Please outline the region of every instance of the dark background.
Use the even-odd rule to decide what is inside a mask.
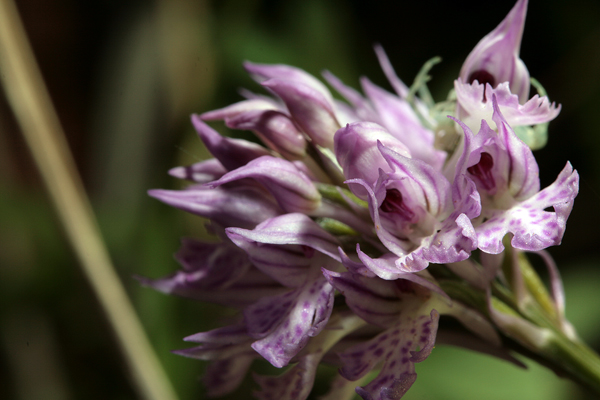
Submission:
[[[258,88],[243,72],[241,61],[294,64],[318,76],[325,68],[357,88],[359,75],[368,75],[374,82],[389,88],[372,52],[372,43],[382,43],[399,75],[408,85],[426,59],[440,54],[444,61],[433,69],[431,88],[437,100],[444,99],[466,56],[480,38],[493,29],[513,6],[513,1],[376,1],[158,0],[154,2],[104,0],[20,0],[17,5],[94,206],[113,259],[159,355],[183,400],[204,398],[199,378],[204,364],[170,354],[168,350],[185,347],[180,338],[216,326],[214,307],[164,296],[138,286],[132,275],[161,276],[178,268],[170,255],[177,249],[180,236],[202,236],[202,222],[150,199],[144,192],[150,188],[176,188],[179,184],[165,174],[168,168],[197,161],[207,156],[189,124],[189,114],[217,108],[239,100],[238,87]],[[128,399],[136,396],[108,324],[77,265],[3,94],[0,98],[0,399]],[[599,249],[600,203],[600,2],[596,0],[531,1],[520,55],[533,75],[544,85],[551,99],[562,104],[562,112],[550,126],[548,145],[535,153],[540,166],[542,187],[551,183],[569,159],[581,175],[580,189],[562,246],[550,249],[563,273],[567,294],[567,315],[590,345],[600,348],[600,256]],[[563,399],[588,398],[579,389],[533,363],[527,373],[505,363],[440,345],[417,370],[419,378],[405,399]],[[249,381],[243,393],[230,398],[242,398],[252,386]]]

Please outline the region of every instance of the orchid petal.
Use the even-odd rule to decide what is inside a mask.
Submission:
[[[259,243],[285,245],[293,244],[307,246],[327,255],[335,260],[340,261],[337,249],[339,243],[335,237],[328,233],[306,215],[297,213],[282,215],[278,217],[268,219],[256,226],[255,230],[248,230],[240,228],[227,228],[226,231],[228,237],[236,244],[249,240]]]
[[[206,332],[202,332],[186,338],[186,340],[201,343],[201,345],[191,348],[173,351],[173,353],[182,355],[188,357],[204,360],[222,360],[237,356],[244,354],[252,355],[252,350],[250,346],[252,338],[245,333],[246,328],[243,325],[237,324],[219,328]]]
[[[375,227],[376,233],[382,244],[390,251],[398,256],[404,256],[407,252],[406,248],[408,245],[406,240],[402,240],[396,237],[387,230],[383,228],[382,222],[379,213],[380,202],[378,200],[371,186],[369,186],[363,179],[352,179],[354,180],[349,180],[345,183],[351,184],[352,183],[362,185],[368,194],[369,206],[369,210]]]
[[[424,161],[431,165],[435,170],[440,171],[446,158],[446,153],[434,148],[434,134],[423,126],[408,102],[390,93],[375,85],[365,78],[361,80],[364,91],[372,102],[379,116],[377,122],[384,126],[389,132],[393,136],[399,140],[407,146],[413,158],[416,158]]]
[[[202,345],[193,348],[173,351],[173,353],[188,357],[211,361],[208,366],[203,380],[207,386],[209,396],[220,396],[230,393],[238,387],[246,374],[253,359],[257,358],[250,345],[252,339],[245,333],[245,327],[241,325],[233,325],[198,334],[185,339],[198,341]]]
[[[254,160],[241,167],[226,174],[216,181],[206,185],[213,188],[224,184],[246,178],[253,178],[265,186],[275,198],[281,207],[287,212],[304,212],[309,213],[318,207],[321,200],[321,196],[315,186],[307,176],[295,167],[295,165],[289,161],[269,156],[265,156]]]
[[[382,127],[374,123],[364,122],[357,122],[340,129],[336,132],[334,140],[334,146],[336,157],[342,168],[347,179],[362,179],[372,184],[377,180],[379,175],[378,170],[381,168],[390,171],[385,159],[377,147],[377,142],[380,141],[391,148],[398,153],[406,157],[410,157],[410,154],[406,146],[391,135]],[[366,197],[364,191],[352,184],[351,188],[358,197]]]
[[[245,319],[249,334],[253,337],[259,339],[252,344],[252,348],[260,354],[273,365],[280,368],[288,364],[291,359],[305,346],[309,338],[317,335],[326,324],[332,311],[334,290],[321,274],[315,276],[309,276],[303,286],[291,292],[276,297],[265,297],[244,311]]]
[[[149,195],[165,203],[188,212],[208,218],[222,226],[238,226],[248,228],[252,228],[262,221],[280,214],[281,210],[263,191],[252,187],[243,186],[236,188],[221,188],[211,189],[200,187],[196,187],[181,191],[163,190],[157,189],[148,191]]]
[[[378,122],[379,118],[372,105],[356,90],[346,85],[338,78],[329,71],[324,71],[323,75],[327,82],[351,104],[354,110],[353,110],[356,115],[357,120],[351,122],[362,121]]]
[[[398,77],[385,51],[382,46],[378,44],[374,46],[374,50],[378,59],[380,66],[389,82],[396,92],[401,98],[405,98],[409,94],[409,89]]]
[[[158,279],[152,279],[136,276],[136,279],[143,285],[167,294],[171,294],[195,300],[223,305],[235,308],[242,308],[255,302],[262,297],[277,295],[285,291],[285,288],[268,276],[252,267],[240,279],[224,288],[214,288],[197,278],[197,274],[179,271],[174,274]]]
[[[357,393],[366,400],[393,400],[400,399],[415,381],[416,377],[414,363],[423,361],[430,353],[433,348],[438,325],[439,315],[434,309],[427,316],[422,310],[406,310],[401,316],[399,322],[374,338],[344,351],[340,356],[344,366],[339,372],[349,380],[355,380],[363,376],[383,361],[383,366],[377,377],[367,385],[356,389]],[[418,347],[421,351],[414,351]]]
[[[389,82],[398,96],[405,100],[409,93],[409,88],[399,79],[385,51],[381,45],[377,44],[373,47],[381,68]],[[416,96],[413,100],[418,111],[423,118],[428,118],[430,111],[426,104],[417,97]],[[433,125],[433,120],[428,121]]]
[[[286,105],[293,119],[304,132],[318,145],[328,148],[333,148],[333,136],[340,126],[335,116],[333,101],[331,100],[320,91],[316,90],[312,87],[299,82],[279,79],[270,79],[261,83],[281,98]]]
[[[305,400],[310,394],[320,362],[327,354],[332,354],[331,348],[348,334],[365,325],[364,321],[354,315],[346,313],[338,313],[330,318],[327,326],[318,336],[311,338],[308,344],[296,358],[298,362],[283,374],[278,376],[268,376],[254,375],[255,380],[261,387],[260,391],[253,394],[261,400]],[[335,400],[342,400],[339,396]]]
[[[492,100],[494,108],[493,118],[498,128],[498,133],[492,130],[485,120],[481,120],[481,127],[477,135],[473,135],[471,131],[464,123],[457,121],[464,131],[464,147],[462,156],[458,162],[456,172],[457,176],[471,174],[471,168],[479,164],[485,154],[488,159],[485,169],[486,171],[482,176],[470,175],[477,180],[477,187],[486,194],[501,199],[507,191],[514,200],[524,200],[539,191],[539,168],[530,148],[516,136],[514,132],[503,117],[501,113],[495,95]]]
[[[520,200],[527,199],[540,190],[539,174],[539,168],[530,148],[522,141],[518,138],[501,113],[495,97],[493,97],[494,114],[493,119],[498,128],[498,135],[503,139],[505,147],[511,161],[508,173],[508,190],[516,200]]]
[[[423,196],[421,202],[425,204],[427,211],[437,218],[443,219],[450,214],[452,208],[451,197],[451,186],[447,179],[430,165],[421,160],[408,158],[383,145],[380,141],[377,146],[382,155],[393,170],[392,179],[401,180],[406,178],[420,188],[422,192],[416,195],[420,197]]]
[[[402,302],[398,299],[397,288],[394,282],[365,277],[361,275],[357,275],[350,273],[337,273],[323,269],[323,273],[330,284],[342,293],[346,299],[346,303],[351,310],[357,315],[366,321],[375,325],[386,328],[393,325],[398,319],[402,308]]]
[[[223,137],[201,120],[199,116],[194,114],[191,119],[194,126],[203,142],[212,155],[221,162],[222,165],[229,170],[233,170],[244,165],[253,159],[270,154],[268,150],[257,144],[244,140],[227,138]]]
[[[423,240],[421,247],[418,251],[423,259],[431,263],[450,263],[464,260],[468,258],[473,250],[477,249],[478,237],[474,228],[468,216],[463,213],[455,212],[445,220],[440,230],[430,237]]]
[[[217,159],[210,159],[205,161],[199,162],[189,166],[184,166],[172,168],[169,172],[170,175],[176,178],[189,180],[198,183],[206,183],[218,179],[228,171],[225,168]]]
[[[525,102],[528,97],[530,84],[528,71],[523,62],[519,57],[519,53],[527,9],[528,0],[518,0],[504,20],[491,32],[483,38],[479,42],[467,57],[460,71],[460,78],[467,83],[477,79],[479,83],[491,77],[493,87],[500,83],[509,82],[512,93],[516,93],[521,103]]]
[[[245,62],[244,67],[252,76],[257,82],[262,83],[270,79],[278,79],[298,83],[308,87],[319,93],[326,101],[329,105],[333,104],[333,100],[329,91],[325,85],[315,77],[299,68],[293,67],[287,65],[277,64],[270,65],[264,64],[257,64],[249,62]]]
[[[207,397],[220,397],[230,393],[237,389],[242,382],[256,356],[252,355],[241,355],[223,360],[215,360],[209,363],[202,380],[207,389]]]
[[[175,255],[175,259],[179,262],[187,276],[188,282],[192,283],[201,283],[203,288],[210,288],[214,289],[227,287],[236,281],[247,272],[251,265],[246,254],[242,251],[238,249],[230,243],[204,243],[193,239],[183,238],[181,247]]]
[[[282,106],[277,104],[273,99],[264,97],[262,98],[256,98],[235,103],[224,108],[203,113],[199,116],[203,120],[223,120],[235,117],[241,114],[254,111],[275,110],[281,110]]]
[[[245,237],[238,235],[233,238],[235,244],[245,251],[253,265],[266,274],[285,286],[294,288],[302,285],[309,267],[314,261],[313,257],[308,257],[306,253],[299,246],[289,245],[274,245],[262,243],[258,243]]]
[[[469,84],[459,79],[454,82],[457,99],[462,109],[461,119],[472,128],[476,127],[482,119],[490,121],[494,112],[491,97],[496,96],[500,108],[508,123],[512,126],[524,126],[540,124],[553,120],[560,112],[561,106],[550,102],[547,96],[541,97],[537,94],[523,104],[519,104],[518,96],[510,91],[508,82],[504,82],[493,88],[488,84],[482,84],[475,82]]]
[[[231,118],[226,118],[226,125],[232,129],[250,130],[254,131],[268,147],[278,152],[288,159],[303,158],[305,155],[306,140],[290,118],[281,112],[273,110],[256,110],[243,113]]]
[[[298,364],[297,364],[282,375],[276,377],[272,376],[267,376],[255,375],[254,380],[261,386],[261,391],[253,393],[258,400],[278,400],[282,399],[291,400],[305,400],[309,395],[312,390],[316,374],[317,368],[321,359],[321,354],[309,354],[301,358]]]
[[[498,212],[491,218],[476,228],[480,249],[488,253],[499,254],[504,248],[502,241],[503,237],[509,232],[515,234],[511,242],[513,247],[524,250],[533,251],[541,250],[549,246],[560,244],[566,227],[566,221],[571,211],[574,199],[578,192],[579,175],[573,169],[569,162],[561,172],[554,183],[527,200],[522,202],[503,212]],[[548,212],[543,209],[553,206],[555,212]]]
[[[397,258],[388,254],[384,254],[382,257],[375,259],[371,258],[361,251],[357,244],[357,253],[359,258],[370,272],[374,272],[381,278],[387,280],[392,280],[403,279],[422,286],[430,291],[438,294],[444,298],[449,299],[446,293],[436,284],[434,279],[428,272],[423,270],[416,273],[412,272],[398,272]],[[361,275],[368,276],[362,272]]]
[[[344,267],[349,271],[354,274],[365,276],[371,278],[375,278],[373,277],[378,276],[373,272],[361,262],[357,262],[349,258],[342,248],[338,248],[339,253],[341,258],[341,261]],[[357,243],[357,252],[360,251],[360,247]]]

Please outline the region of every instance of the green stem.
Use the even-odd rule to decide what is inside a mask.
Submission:
[[[596,352],[585,344],[577,340],[572,340],[561,334],[557,334],[552,336],[543,352],[543,355],[568,374],[570,378],[598,394],[600,394],[600,358]]]

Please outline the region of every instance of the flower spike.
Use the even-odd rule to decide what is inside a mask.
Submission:
[[[388,92],[362,76],[359,90],[349,87],[329,71],[322,76],[345,100],[334,99],[326,86],[313,76],[294,66],[245,63],[245,68],[270,96],[243,91],[244,101],[191,118],[199,135],[214,159],[170,170],[170,175],[193,182],[184,190],[152,190],[148,194],[168,204],[209,219],[207,228],[222,241],[216,244],[186,239],[175,257],[182,270],[160,279],[139,278],[142,284],[166,293],[230,307],[235,312],[230,325],[186,337],[197,345],[174,353],[209,361],[203,380],[211,397],[234,392],[255,359],[264,359],[284,373],[253,376],[260,388],[252,394],[260,400],[308,400],[322,362],[340,368],[324,400],[348,400],[357,394],[365,400],[399,400],[417,379],[414,364],[425,361],[437,343],[458,345],[522,365],[510,354],[525,351],[568,375],[582,372],[600,389],[600,371],[590,371],[600,360],[583,346],[564,314],[564,296],[557,268],[543,249],[560,243],[578,190],[579,176],[569,162],[552,185],[540,190],[540,170],[531,149],[545,142],[543,131],[560,110],[533,79],[538,94],[529,99],[530,76],[519,54],[528,0],[519,0],[503,22],[480,41],[467,58],[446,100],[437,104],[426,85],[433,65],[442,61],[438,56],[427,61],[409,88],[399,79],[381,46],[374,47],[378,60],[395,93]],[[251,131],[263,145],[220,135],[202,120],[222,120],[227,128]],[[552,297],[522,252],[538,252],[549,267]]]

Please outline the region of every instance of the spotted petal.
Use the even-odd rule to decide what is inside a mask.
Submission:
[[[489,83],[481,84],[475,81],[471,84],[465,82],[460,78],[454,82],[457,99],[462,109],[460,119],[472,129],[476,129],[482,119],[491,122],[494,111],[491,99],[495,95],[500,108],[508,123],[512,126],[522,126],[535,125],[553,120],[560,112],[561,106],[550,102],[547,96],[541,97],[537,94],[523,104],[519,104],[519,97],[515,94],[511,93],[508,82],[501,83],[493,89]]]
[[[524,250],[536,251],[541,250],[549,246],[560,244],[566,227],[566,221],[571,211],[574,199],[578,192],[579,176],[573,169],[570,163],[567,163],[555,182],[529,199],[524,201],[505,211],[499,211],[491,218],[476,228],[479,244],[479,248],[488,253],[499,254],[504,248],[502,241],[503,237],[510,231],[514,236],[511,242],[513,247]],[[554,212],[544,211],[547,207],[554,207]]]
[[[339,372],[349,380],[357,380],[379,365],[383,364],[378,376],[365,386],[356,388],[357,393],[365,400],[393,400],[400,399],[415,381],[416,377],[414,363],[424,361],[433,349],[440,315],[434,309],[429,312],[415,306],[413,307],[406,307],[399,320],[396,324],[367,342],[361,343],[343,352],[340,357],[344,366]]]
[[[265,297],[244,311],[245,319],[249,334],[258,340],[252,344],[252,348],[275,366],[280,368],[288,364],[291,359],[305,346],[309,338],[317,335],[326,324],[333,309],[334,288],[325,280],[318,269],[314,269],[313,273],[308,275],[304,284],[296,290],[279,296]]]

